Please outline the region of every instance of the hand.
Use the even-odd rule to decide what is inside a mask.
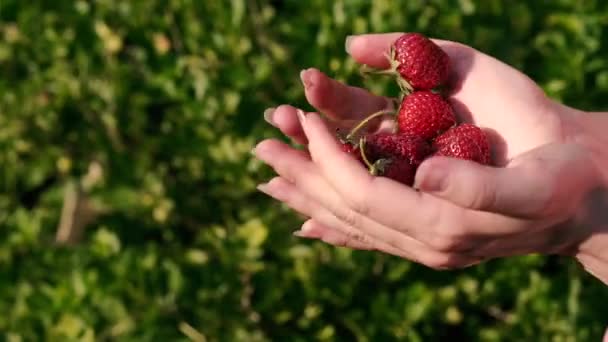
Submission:
[[[594,233],[588,203],[598,192],[593,191],[601,186],[594,157],[581,142],[584,130],[577,124],[583,113],[551,101],[529,78],[506,65],[469,47],[452,42],[436,41],[451,57],[454,72],[449,99],[462,120],[472,122],[490,131],[493,145],[498,147],[494,152],[495,162],[502,168],[493,168],[451,158],[432,158],[423,163],[418,172],[415,185],[419,192],[385,178],[371,176],[354,161],[341,153],[325,122],[316,114],[301,115],[301,127],[297,125],[294,108],[284,108],[273,113],[283,118],[274,123],[285,133],[308,144],[310,155],[274,141],[264,141],[255,148],[257,156],[273,167],[280,176],[262,187],[264,191],[311,218],[302,228],[300,235],[328,240],[326,236],[339,237],[338,243],[383,251],[411,259],[435,268],[449,268],[466,266],[490,258],[531,253],[576,253],[581,243]],[[399,34],[356,36],[349,41],[349,52],[356,61],[376,67],[387,67],[383,53]],[[341,96],[324,96],[324,92],[307,89],[306,94],[310,103],[322,112],[319,103]],[[348,119],[338,104],[332,104],[332,114]],[[363,103],[377,98],[368,94],[357,99]],[[324,84],[335,84],[327,78]]]

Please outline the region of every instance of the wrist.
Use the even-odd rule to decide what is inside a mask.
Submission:
[[[584,237],[572,252],[573,255],[587,271],[608,285],[608,134],[608,113],[590,112],[585,112],[569,109],[567,120],[572,122],[573,129],[568,136],[576,143],[582,146],[589,154],[590,167],[594,169],[595,178],[583,204],[574,219],[576,228],[582,232]]]

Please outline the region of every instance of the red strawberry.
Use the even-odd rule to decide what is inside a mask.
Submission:
[[[359,147],[347,141],[341,141],[341,147],[342,151],[350,155],[363,164],[363,160],[360,153]]]
[[[396,40],[392,45],[390,58],[392,66],[409,85],[405,84],[403,86],[408,89],[432,89],[446,83],[450,72],[450,63],[449,56],[437,45],[432,41],[420,33],[405,33]]]
[[[486,134],[482,129],[472,124],[464,123],[447,131],[435,139],[433,143],[433,147],[435,151],[434,155],[452,157],[473,161],[490,166],[491,161],[490,148],[489,142]]]
[[[404,97],[401,104],[397,118],[399,130],[402,134],[418,136],[424,139],[430,140],[436,137],[456,124],[456,118],[453,110],[449,103],[440,95],[429,91],[418,91]]]
[[[432,153],[431,146],[424,140],[418,137],[386,132],[381,132],[367,136],[365,142],[365,152],[370,160],[375,160],[383,158],[390,158],[396,156],[407,161],[412,165],[417,166],[428,156]]]
[[[341,142],[341,147],[342,151],[348,154],[351,154],[356,151],[356,147],[352,144],[348,142]]]
[[[370,170],[372,174],[387,177],[407,185],[412,185],[417,168],[420,164],[432,151],[428,143],[423,139],[413,136],[408,136],[400,134],[383,132],[370,135],[365,138],[365,155],[371,165]]]
[[[376,169],[375,174],[389,178],[401,183],[409,186],[413,185],[415,179],[416,167],[411,164],[406,160],[399,158],[394,158],[390,159],[381,159],[373,165]]]

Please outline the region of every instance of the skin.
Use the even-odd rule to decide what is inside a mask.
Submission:
[[[552,101],[531,79],[515,69],[470,47],[454,42],[434,40],[451,58],[452,76],[448,98],[462,121],[474,123],[488,132],[493,146],[494,168],[447,157],[428,158],[419,168],[413,189],[383,177],[373,177],[353,159],[341,152],[334,133],[336,128],[347,128],[371,113],[394,106],[392,100],[337,82],[315,69],[304,70],[301,75],[307,100],[321,115],[285,105],[268,110],[265,119],[306,149],[296,149],[277,140],[264,140],[255,147],[253,154],[276,171],[278,176],[257,188],[309,218],[295,234],[307,238],[319,239],[333,245],[384,252],[414,261],[436,269],[452,269],[470,266],[489,259],[534,253],[567,255],[576,258],[587,271],[608,285],[608,219],[606,186],[608,158],[603,152],[608,142],[603,136],[608,128],[608,119],[601,113],[586,113]],[[356,62],[378,68],[388,68],[384,53],[401,33],[356,35],[347,40],[347,52]],[[386,121],[371,128],[377,129],[388,125]]]

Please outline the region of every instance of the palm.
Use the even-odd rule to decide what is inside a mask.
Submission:
[[[547,143],[558,141],[562,137],[561,119],[554,109],[556,105],[546,97],[540,88],[527,77],[515,69],[495,59],[458,44],[444,43],[444,48],[452,57],[457,81],[453,83],[454,91],[449,98],[461,119],[472,122],[488,130],[493,144],[496,148],[496,159],[500,165],[523,153]]]

